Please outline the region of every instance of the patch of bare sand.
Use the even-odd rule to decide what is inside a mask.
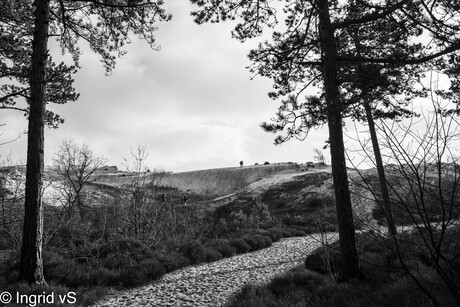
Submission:
[[[253,183],[248,186],[248,192],[256,193],[259,194],[264,192],[276,185],[283,184],[281,183],[292,181],[294,177],[303,175],[308,174],[312,174],[324,172],[332,172],[332,168],[329,166],[316,169],[312,168],[305,171],[284,173],[275,174],[261,179]]]

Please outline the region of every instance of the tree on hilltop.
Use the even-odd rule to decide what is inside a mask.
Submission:
[[[129,35],[133,34],[147,41],[150,46],[155,47],[155,40],[154,33],[157,29],[156,21],[168,21],[172,17],[164,12],[162,0],[90,0],[86,1],[82,0],[26,0],[29,6],[21,8],[27,13],[29,7],[34,9],[30,24],[33,33],[29,75],[30,85],[30,103],[28,133],[27,166],[25,197],[25,211],[22,248],[19,270],[19,279],[31,283],[44,283],[42,256],[43,208],[41,192],[44,162],[44,130],[47,98],[49,95],[47,90],[53,85],[46,80],[51,71],[48,56],[48,41],[50,37],[57,37],[62,49],[70,53],[76,66],[81,54],[78,44],[80,40],[85,41],[93,51],[101,56],[101,61],[109,74],[115,66],[117,56],[124,55],[123,47],[125,43],[129,42]],[[16,4],[24,0],[16,0]]]
[[[345,280],[360,276],[355,240],[353,217],[348,183],[343,136],[343,117],[364,119],[366,114],[363,110],[366,103],[372,102],[372,117],[395,118],[413,115],[405,107],[414,97],[423,96],[423,88],[418,87],[423,71],[433,67],[441,67],[447,63],[447,57],[458,54],[460,43],[458,27],[458,8],[446,1],[424,0],[354,0],[345,2],[324,0],[288,1],[284,4],[259,0],[254,1],[232,0],[190,0],[200,7],[193,13],[198,23],[213,22],[230,19],[241,19],[231,34],[241,41],[261,35],[265,27],[276,29],[281,8],[285,17],[285,25],[282,30],[273,32],[271,41],[260,45],[249,53],[252,72],[273,79],[275,91],[268,94],[272,98],[281,100],[282,104],[273,124],[264,124],[265,128],[274,132],[282,131],[286,134],[277,138],[279,143],[317,126],[327,124],[329,131],[329,139],[334,190],[336,202],[342,260],[339,279]],[[320,88],[319,96],[302,98],[303,93],[310,85]],[[432,40],[427,44],[420,43],[422,35],[429,35]],[[380,78],[378,87],[372,82]]]

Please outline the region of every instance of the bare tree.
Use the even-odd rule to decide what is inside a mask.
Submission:
[[[321,150],[320,150],[316,148],[313,151],[315,155],[314,154],[314,159],[318,161],[318,163],[322,163],[324,164],[326,160],[326,158]]]
[[[58,151],[53,158],[53,162],[58,178],[58,189],[61,195],[61,203],[67,212],[67,218],[71,218],[74,211],[78,210],[81,221],[84,219],[85,206],[89,205],[85,203],[85,189],[92,180],[93,175],[97,169],[103,166],[106,161],[105,157],[96,156],[85,142],[80,147],[71,139],[64,139],[62,142]]]
[[[390,237],[393,243],[390,247],[397,256],[402,267],[415,282],[430,298],[436,306],[443,306],[442,299],[436,296],[435,291],[430,287],[426,276],[419,265],[414,265],[414,259],[423,255],[423,260],[434,273],[450,292],[456,304],[460,305],[460,287],[458,283],[458,260],[460,256],[460,224],[460,169],[457,162],[460,155],[460,124],[455,115],[444,112],[446,106],[441,104],[438,97],[432,93],[433,110],[423,116],[420,122],[380,122],[378,128],[383,154],[388,160],[386,181],[389,191],[391,205],[394,209],[394,222],[402,227],[400,233],[384,233],[372,231],[381,242]],[[361,177],[371,194],[375,194],[374,183],[364,176]],[[389,216],[377,212],[386,210],[377,206],[374,215],[388,221]],[[364,144],[363,149],[371,151]]]
[[[136,238],[144,238],[148,237],[152,238],[153,233],[156,228],[155,223],[158,223],[158,217],[163,208],[162,207],[166,204],[166,200],[161,202],[157,199],[156,191],[164,176],[164,172],[156,170],[150,171],[146,164],[147,159],[149,154],[145,146],[138,146],[135,150],[131,150],[131,159],[124,158],[124,165],[128,173],[128,186],[127,193],[128,205],[126,218],[128,219],[128,233]]]
[[[0,161],[0,235],[3,241],[2,248],[16,249],[20,246],[21,238],[21,227],[23,220],[23,209],[21,204],[24,200],[24,189],[25,179],[21,171],[20,166],[14,164],[12,158],[12,154],[11,152]]]

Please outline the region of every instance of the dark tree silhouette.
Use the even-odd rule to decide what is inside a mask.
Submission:
[[[27,1],[33,5],[35,12],[33,18],[34,23],[33,30],[31,69],[30,76],[30,105],[28,135],[27,164],[23,240],[21,252],[19,279],[32,283],[44,283],[42,258],[41,253],[43,226],[43,208],[41,194],[43,170],[44,144],[44,128],[46,108],[47,87],[51,86],[47,79],[49,71],[49,65],[47,61],[47,45],[49,37],[54,36],[58,37],[62,48],[71,53],[76,64],[81,53],[78,47],[78,40],[83,39],[88,43],[91,49],[102,57],[102,61],[108,73],[115,67],[116,57],[125,53],[122,49],[130,33],[134,34],[147,41],[153,47],[155,42],[154,35],[156,28],[155,23],[159,20],[169,20],[171,16],[166,14],[162,8],[163,2],[142,0],[136,1],[109,0],[101,1],[91,1],[41,0]]]
[[[33,29],[33,9],[31,1],[12,1],[0,0],[0,79],[1,83],[0,90],[0,109],[16,110],[22,112],[27,116],[29,115],[30,91],[31,49],[32,49]],[[73,87],[73,81],[72,76],[76,71],[76,66],[69,66],[62,63],[56,64],[49,55],[47,59],[47,71],[46,81],[48,85],[46,92],[46,103],[52,103],[63,104],[67,102],[77,100],[78,96]],[[64,121],[59,115],[54,113],[49,110],[45,110],[45,122],[48,127],[55,128]]]
[[[446,1],[415,1],[411,0],[389,1],[336,1],[324,0],[290,1],[283,4],[259,0],[253,1],[231,0],[190,0],[200,7],[193,15],[199,23],[240,18],[232,34],[241,41],[261,35],[265,28],[275,28],[271,41],[259,45],[258,49],[251,51],[249,56],[253,63],[250,68],[253,73],[273,79],[275,91],[269,94],[270,98],[281,99],[282,103],[274,124],[263,124],[268,131],[285,131],[285,136],[279,136],[275,141],[279,143],[319,125],[327,124],[329,131],[329,141],[342,256],[339,278],[345,280],[360,276],[355,240],[353,219],[348,182],[343,139],[343,118],[349,116],[365,120],[364,101],[383,98],[375,93],[371,95],[357,85],[357,79],[366,80],[358,68],[374,68],[372,78],[382,75],[384,83],[379,91],[396,99],[390,104],[388,99],[380,101],[381,105],[373,110],[373,117],[391,117],[410,116],[411,112],[405,109],[405,97],[412,98],[420,94],[416,85],[422,76],[421,72],[435,65],[440,68],[440,61],[445,64],[446,56],[453,53],[457,54],[460,47],[458,20],[453,17],[459,9]],[[298,101],[305,89],[311,86],[321,88],[318,97],[307,97],[301,106]],[[419,42],[421,34],[430,36],[434,44],[426,45]],[[281,10],[286,21],[280,32],[276,27]],[[397,83],[392,81],[402,77],[403,87],[391,88]],[[453,76],[458,72],[450,71]]]

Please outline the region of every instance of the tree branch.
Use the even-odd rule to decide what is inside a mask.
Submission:
[[[365,15],[360,18],[356,19],[345,19],[344,21],[340,22],[333,23],[332,26],[334,29],[345,28],[350,26],[351,25],[362,24],[374,21],[382,18],[389,15],[394,12],[398,9],[402,7],[405,3],[409,2],[409,0],[402,0],[402,1],[388,8],[388,9],[381,12],[375,12]]]
[[[360,62],[375,63],[386,64],[409,65],[426,63],[432,60],[455,51],[460,50],[460,42],[452,45],[448,47],[443,50],[433,54],[424,56],[417,58],[372,58],[356,56],[338,56],[338,60],[344,62]]]

